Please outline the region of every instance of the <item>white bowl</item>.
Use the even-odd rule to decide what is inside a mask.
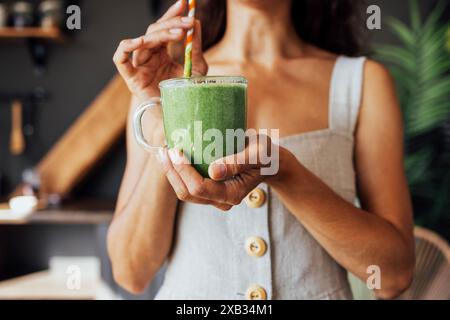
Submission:
[[[10,199],[9,202],[10,209],[16,214],[23,215],[31,213],[35,211],[37,207],[38,203],[38,199],[34,196],[18,196]]]

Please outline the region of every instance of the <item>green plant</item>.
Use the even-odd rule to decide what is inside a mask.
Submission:
[[[450,27],[447,31],[447,35],[446,46],[447,49],[450,53]]]
[[[397,36],[401,43],[399,46],[387,45],[380,46],[376,52],[376,57],[387,64],[396,81],[398,94],[404,116],[406,153],[405,166],[413,200],[416,223],[443,232],[443,225],[450,222],[450,62],[450,55],[446,48],[450,46],[450,24],[441,22],[442,15],[446,6],[446,1],[439,1],[429,15],[423,21],[420,12],[418,0],[410,0],[410,26],[394,18],[388,20],[391,31]]]

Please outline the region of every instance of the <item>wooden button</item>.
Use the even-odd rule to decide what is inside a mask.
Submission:
[[[265,203],[266,197],[264,190],[260,189],[261,188],[257,188],[255,189],[249,193],[245,199],[245,201],[248,207],[253,208],[258,208],[262,206]]]
[[[258,237],[251,237],[246,240],[245,247],[248,255],[254,257],[260,257],[264,255],[266,251],[267,247],[265,242],[262,238]]]
[[[249,300],[266,300],[266,291],[261,287],[257,285],[253,285],[249,287],[246,292],[246,299]]]

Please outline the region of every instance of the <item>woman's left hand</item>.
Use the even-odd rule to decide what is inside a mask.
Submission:
[[[188,202],[213,205],[218,208],[225,211],[229,210],[235,205],[240,204],[247,194],[263,181],[267,182],[278,179],[281,171],[278,167],[282,148],[272,143],[270,138],[264,135],[258,135],[251,138],[247,146],[242,152],[214,161],[209,167],[209,174],[211,179],[202,177],[195,169],[185,155],[177,149],[164,150],[160,155],[164,171],[169,181],[180,200]]]

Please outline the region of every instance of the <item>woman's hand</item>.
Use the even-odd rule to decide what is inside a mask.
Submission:
[[[164,171],[175,192],[180,200],[195,203],[213,205],[222,210],[226,211],[239,204],[247,195],[252,190],[262,182],[279,181],[285,173],[284,167],[278,170],[278,165],[286,163],[284,159],[290,158],[290,153],[285,149],[272,143],[269,137],[259,134],[255,139],[251,139],[244,151],[215,161],[209,167],[209,174],[212,179],[202,177],[194,168],[184,154],[176,149],[164,150],[160,156]],[[268,170],[264,175],[264,169],[268,169],[272,166],[275,170]]]
[[[180,17],[185,8],[185,1],[178,1],[155,23],[150,25],[147,30],[145,35],[132,39],[122,40],[114,55],[113,60],[120,74],[123,78],[132,94],[142,101],[147,100],[152,97],[157,97],[160,95],[158,85],[162,80],[182,76],[183,72],[183,67],[172,59],[167,52],[167,45],[171,42],[176,42],[184,39],[187,31],[194,27],[194,34],[192,54],[193,66],[193,75],[206,75],[208,67],[202,53],[201,29],[200,22],[189,17]]]

